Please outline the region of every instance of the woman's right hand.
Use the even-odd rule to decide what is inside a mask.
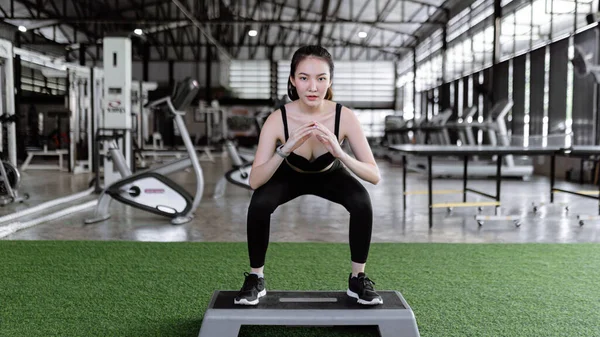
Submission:
[[[288,155],[298,148],[308,139],[313,135],[313,131],[316,127],[316,123],[312,120],[311,122],[304,124],[292,132],[291,132],[289,137],[287,141],[284,145],[282,149],[283,152]]]

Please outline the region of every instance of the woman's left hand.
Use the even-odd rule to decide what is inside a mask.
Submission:
[[[327,150],[329,152],[336,158],[342,157],[346,153],[342,149],[335,134],[322,124],[318,122],[315,122],[315,126],[318,131],[316,134],[317,139],[320,141]]]

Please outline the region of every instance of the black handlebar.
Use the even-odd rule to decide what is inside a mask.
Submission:
[[[195,79],[187,78],[180,82],[179,82],[173,95],[171,99],[173,105],[176,110],[181,111],[188,107],[196,96],[199,90],[199,83]]]
[[[174,92],[172,96],[168,97],[173,107],[177,111],[184,111],[192,102],[192,101],[196,96],[199,90],[199,83],[194,79],[188,77],[177,84],[175,88]],[[144,105],[145,108],[150,107],[156,107],[166,103],[167,100],[166,97],[155,101],[151,101]]]

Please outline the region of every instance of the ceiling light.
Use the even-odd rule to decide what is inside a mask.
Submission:
[[[137,28],[137,29],[134,30],[134,33],[138,35],[142,35],[143,33],[142,29]]]
[[[358,32],[358,37],[361,38],[365,38],[367,37],[367,33],[362,31],[360,32]]]
[[[251,30],[249,30],[248,35],[252,37],[256,36],[257,35],[257,31],[253,29]]]
[[[22,32],[26,32],[27,30],[28,29],[24,26],[20,25],[18,28],[18,30]]]

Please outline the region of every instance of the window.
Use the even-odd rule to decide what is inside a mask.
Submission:
[[[270,99],[270,82],[271,74],[269,61],[247,60],[233,60],[230,65],[229,84],[231,88],[236,94],[238,98],[253,99]]]
[[[334,100],[341,103],[352,106],[370,106],[374,107],[385,106],[391,107],[394,101],[395,73],[394,62],[347,62],[339,61],[335,63],[332,88],[334,95]],[[287,86],[290,70],[290,61],[279,61],[277,68],[277,88],[278,98],[287,95]]]
[[[501,54],[503,60],[515,55],[538,48],[578,29],[586,25],[585,16],[596,8],[591,0],[534,0],[523,5],[510,12],[504,13],[501,25]]]
[[[364,133],[367,138],[374,138],[383,137],[384,133],[385,123],[385,116],[395,114],[395,111],[390,109],[370,110],[354,109],[355,114],[363,127]]]

